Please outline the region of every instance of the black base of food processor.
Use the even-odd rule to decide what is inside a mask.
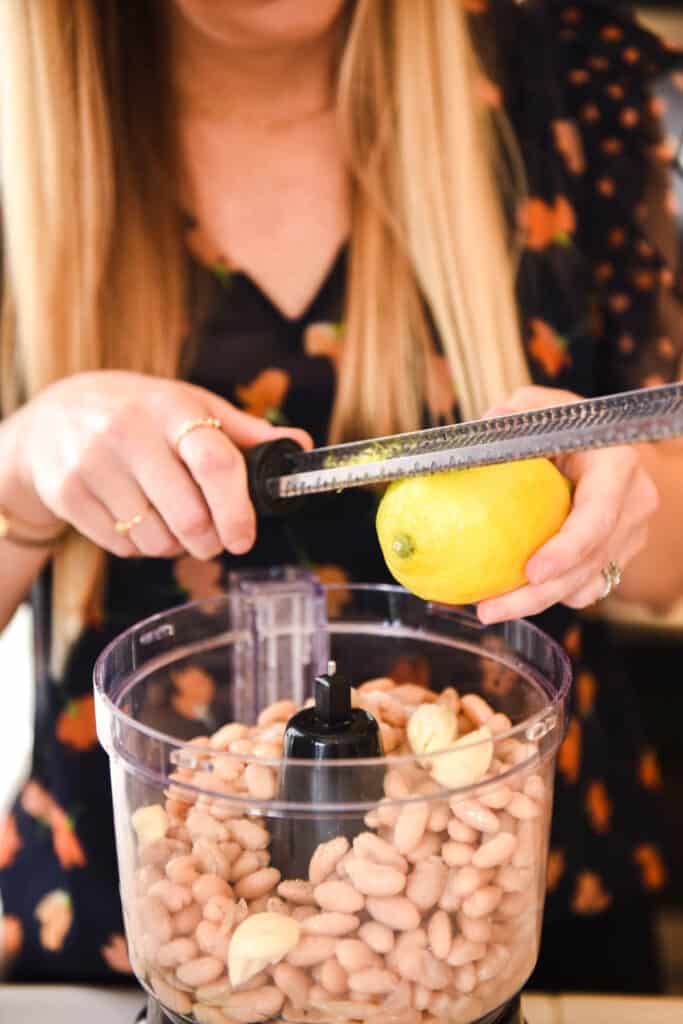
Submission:
[[[521,1005],[521,998],[519,994],[504,1006],[493,1011],[471,1024],[526,1024]],[[136,1024],[172,1024],[180,1018],[170,1018],[165,1015],[156,999],[149,996],[146,1009],[142,1010],[136,1019]]]

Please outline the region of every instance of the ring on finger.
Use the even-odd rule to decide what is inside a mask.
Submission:
[[[600,596],[600,600],[605,600],[620,583],[622,578],[622,571],[618,564],[611,559],[601,571],[604,582],[604,588],[603,592]]]
[[[174,439],[174,446],[177,450],[183,438],[196,429],[206,428],[222,430],[222,423],[217,417],[202,417],[190,420],[183,424]]]
[[[120,535],[127,536],[132,529],[137,526],[140,525],[149,511],[151,506],[149,506],[141,512],[137,513],[129,519],[125,520],[116,520],[114,524],[115,531]]]

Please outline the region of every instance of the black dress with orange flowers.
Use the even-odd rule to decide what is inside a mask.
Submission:
[[[498,58],[487,70],[485,96],[504,107],[521,143],[530,193],[519,220],[527,242],[519,274],[519,301],[530,370],[536,383],[591,395],[674,380],[682,351],[683,288],[675,220],[675,146],[662,127],[683,103],[682,61],[654,37],[598,2],[576,4],[472,0],[466,3],[477,39],[493,26]],[[101,616],[84,630],[60,679],[51,678],[47,667],[50,638],[49,580],[41,580],[35,600],[38,699],[32,775],[0,829],[0,882],[5,908],[4,944],[17,979],[102,981],[129,971],[118,897],[107,761],[96,742],[91,685],[93,661],[108,641],[136,620],[180,601],[219,592],[235,560],[228,557],[205,564],[186,557],[175,560],[111,560]],[[546,988],[649,990],[658,986],[649,918],[653,895],[665,882],[656,804],[658,772],[655,752],[645,744],[629,671],[604,626],[559,606],[540,618],[540,625],[562,641],[573,659],[576,683],[568,736],[560,752],[550,859],[545,932],[536,983]],[[194,275],[210,293],[191,379],[255,414],[306,428],[318,444],[325,443],[343,327],[346,252],[342,249],[306,312],[288,320],[246,275],[202,260],[207,245],[196,227],[189,235]],[[296,521],[263,525],[256,546],[240,567],[304,562],[324,580],[386,580],[373,526],[374,498],[364,492],[345,492],[333,501],[316,498]],[[178,678],[175,708],[179,735],[203,731],[202,718],[213,697],[213,680],[198,670]],[[434,371],[442,380],[426,418],[452,419],[452,388],[445,362],[435,346]]]

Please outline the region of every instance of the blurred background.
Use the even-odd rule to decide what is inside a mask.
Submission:
[[[660,754],[664,789],[664,806],[673,846],[672,876],[660,915],[660,936],[666,961],[667,987],[671,992],[683,993],[683,758],[681,754],[681,729],[683,722],[683,687],[680,683],[683,634],[683,603],[664,619],[656,619],[639,609],[614,608],[610,613],[620,642],[627,648],[637,671],[646,731]],[[29,609],[22,608],[6,631],[0,635],[0,665],[4,679],[0,695],[0,813],[6,808],[28,769],[32,737],[33,698],[31,684],[31,623]],[[640,19],[675,45],[683,47],[683,3],[644,2],[636,6]],[[631,4],[615,2],[614,7],[633,8]]]

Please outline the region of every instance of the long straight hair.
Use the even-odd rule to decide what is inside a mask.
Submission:
[[[3,412],[10,412],[59,378],[90,369],[123,368],[165,377],[179,373],[186,331],[186,272],[179,198],[182,158],[176,139],[167,18],[160,0],[123,5],[116,0],[2,0],[0,7],[0,199],[2,206],[3,289],[1,335]],[[514,265],[501,206],[493,115],[476,88],[478,69],[461,0],[356,0],[352,7],[337,85],[338,130],[351,185],[352,220],[344,338],[330,435],[333,440],[413,429],[420,423],[426,393],[431,324],[435,327],[452,376],[454,394],[465,417],[475,416],[529,378],[520,342],[514,296]],[[102,554],[75,533],[56,553],[53,565],[53,668],[58,671],[102,580]]]

